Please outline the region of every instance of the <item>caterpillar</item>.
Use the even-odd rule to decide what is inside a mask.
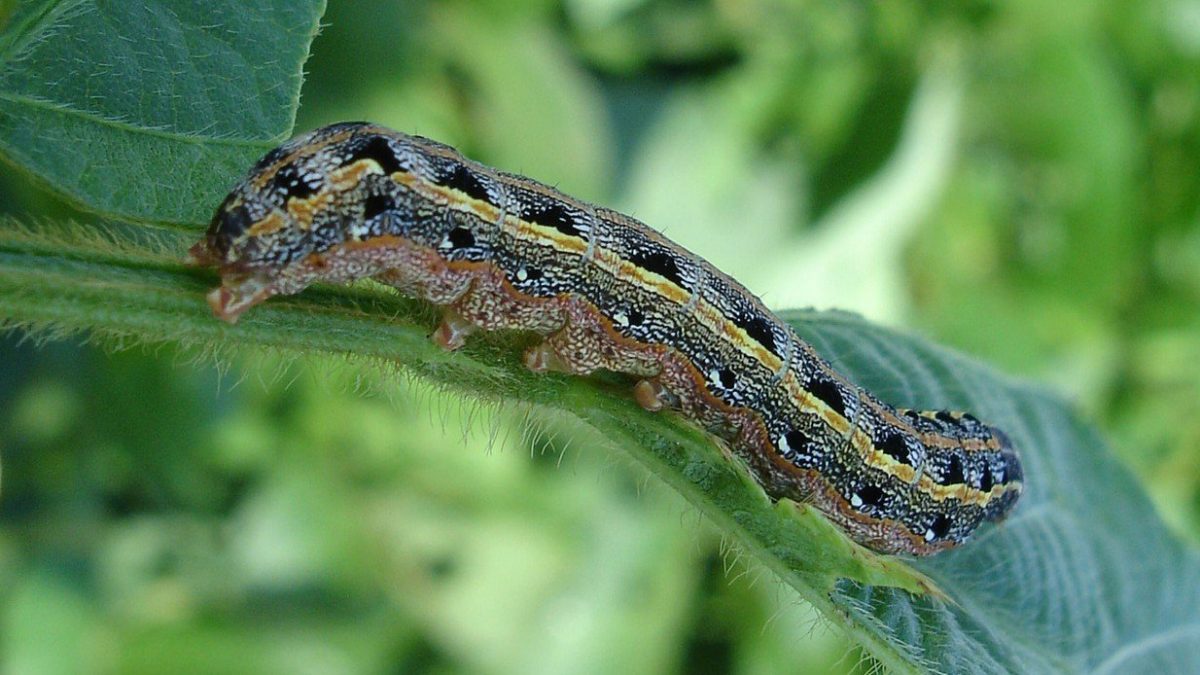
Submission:
[[[251,307],[275,295],[295,294],[317,281],[339,284],[367,277],[443,307],[444,319],[431,337],[444,348],[457,349],[476,330],[521,329],[545,337],[523,356],[534,371],[554,370],[583,375],[602,368],[638,378],[633,397],[647,410],[674,409],[726,442],[771,498],[811,503],[858,543],[882,553],[928,555],[962,543],[985,521],[1000,521],[1012,510],[1022,491],[1022,465],[1007,435],[966,413],[895,408],[845,378],[738,282],[630,216],[577,200],[537,181],[483,166],[444,144],[363,122],[329,125],[293,139],[266,154],[220,205],[204,238],[189,250],[191,264],[218,268],[222,283],[207,296],[215,315],[231,323]]]

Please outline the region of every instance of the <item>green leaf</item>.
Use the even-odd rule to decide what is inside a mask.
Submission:
[[[237,176],[260,155],[289,136],[294,120],[302,77],[301,68],[325,4],[323,0],[275,0],[247,3],[236,0],[149,0],[142,2],[102,2],[98,0],[27,0],[19,5],[0,33],[0,157],[33,174],[86,209],[126,219],[183,225],[204,223]]]
[[[1020,448],[1026,464],[1027,491],[1014,515],[1005,524],[988,528],[963,547],[919,562],[878,556],[853,545],[808,510],[772,504],[711,438],[675,415],[645,413],[631,400],[626,379],[615,377],[580,378],[531,374],[518,357],[529,336],[491,333],[471,342],[461,353],[445,353],[426,339],[436,317],[427,307],[366,283],[349,288],[320,287],[255,308],[233,327],[212,318],[202,296],[217,277],[179,264],[187,241],[172,234],[140,245],[71,227],[59,232],[4,223],[0,230],[0,316],[36,331],[87,331],[96,336],[183,344],[212,352],[263,346],[299,353],[345,353],[367,365],[397,365],[449,390],[574,417],[595,431],[596,442],[632,457],[681,493],[756,560],[772,570],[885,665],[908,672],[1196,671],[1200,656],[1191,644],[1200,634],[1198,557],[1167,532],[1138,486],[1109,453],[1103,440],[1056,398],[945,349],[840,313],[789,313],[784,316],[827,358],[858,382],[899,406],[968,408],[1005,428]],[[943,593],[918,594],[926,577]]]

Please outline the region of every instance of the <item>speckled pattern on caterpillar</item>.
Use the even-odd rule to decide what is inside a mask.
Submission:
[[[298,293],[313,282],[347,282],[367,276],[445,308],[444,319],[433,338],[448,349],[457,349],[474,330],[523,329],[546,337],[524,356],[529,368],[586,374],[602,368],[636,376],[635,397],[646,409],[673,408],[727,442],[770,496],[811,503],[861,544],[881,552],[926,555],[963,542],[985,521],[999,521],[1011,511],[1023,488],[1019,457],[1005,434],[962,412],[898,410],[846,379],[739,283],[634,218],[571,198],[539,182],[486,167],[437,142],[366,123],[339,123],[305,134],[266,154],[220,206],[204,240],[191,249],[192,262],[219,268],[223,283],[208,296],[216,315],[231,322],[250,307],[275,295]]]

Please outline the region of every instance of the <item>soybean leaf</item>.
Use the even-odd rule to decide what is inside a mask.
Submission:
[[[0,317],[36,331],[84,332],[135,341],[179,343],[217,352],[258,346],[301,354],[335,353],[382,364],[398,364],[426,380],[465,395],[533,407],[578,420],[595,431],[597,441],[643,465],[681,493],[724,532],[887,666],[906,672],[1011,672],[1195,670],[1200,660],[1191,644],[1200,623],[1194,599],[1200,586],[1196,554],[1169,534],[1127,472],[1114,460],[1095,430],[1081,423],[1062,402],[1032,386],[1001,377],[983,365],[912,336],[900,334],[841,313],[790,313],[787,319],[840,369],[889,400],[914,407],[953,406],[968,408],[1004,427],[1021,449],[1027,466],[1027,492],[1012,519],[984,530],[969,544],[927,560],[907,561],[875,555],[852,545],[815,515],[786,503],[773,505],[712,440],[676,415],[644,413],[629,399],[627,383],[615,379],[531,375],[519,362],[522,335],[490,335],[471,343],[463,353],[445,353],[426,340],[435,318],[428,308],[372,286],[317,288],[255,308],[233,327],[212,319],[202,297],[216,277],[178,264],[186,241],[173,238],[135,245],[74,228],[58,233],[8,224],[0,229]]]
[[[0,157],[37,177],[84,208],[130,220],[189,225],[205,222],[232,180],[257,157],[289,135],[297,109],[302,65],[324,8],[324,0],[275,0],[247,3],[236,0],[150,0],[143,2],[88,0],[26,0],[20,3],[0,31]]]

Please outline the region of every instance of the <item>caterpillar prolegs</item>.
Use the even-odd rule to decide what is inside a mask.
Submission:
[[[443,144],[366,123],[340,123],[302,135],[265,155],[220,205],[204,240],[190,250],[194,263],[218,267],[223,283],[208,296],[216,315],[231,322],[250,307],[275,295],[295,294],[316,281],[338,283],[369,277],[445,308],[445,318],[433,339],[454,350],[475,330],[518,329],[540,333],[546,340],[525,354],[529,368],[584,374],[603,368],[636,376],[635,397],[646,409],[672,408],[726,440],[770,496],[812,504],[859,542],[880,552],[927,555],[963,542],[984,521],[999,521],[1013,508],[1022,490],[1022,465],[1007,436],[966,413],[897,409],[847,380],[738,282],[633,218],[576,200],[536,181],[480,165]]]

